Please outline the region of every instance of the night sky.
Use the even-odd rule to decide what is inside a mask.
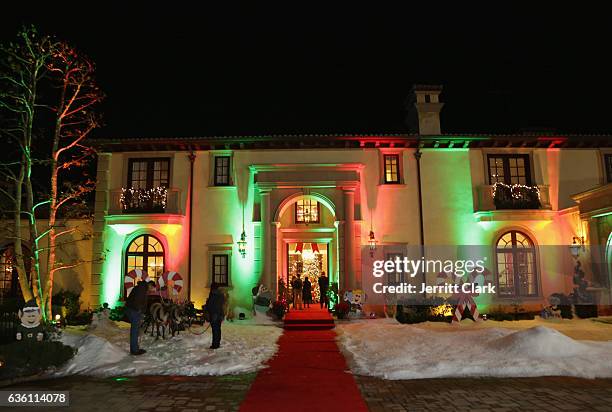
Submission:
[[[550,8],[534,9],[505,8],[444,6],[408,9],[347,6],[311,8],[292,7],[203,9],[173,6],[179,2],[171,2],[162,7],[145,3],[138,12],[121,8],[93,11],[56,13],[49,9],[27,7],[1,11],[0,28],[1,41],[11,40],[22,23],[35,23],[40,30],[70,41],[97,62],[98,81],[108,96],[102,108],[106,125],[95,134],[103,137],[242,135],[294,133],[369,133],[406,131],[404,104],[413,83],[438,83],[444,85],[442,127],[446,133],[488,132],[503,133],[552,129],[558,132],[612,132],[609,99],[612,91],[609,11],[593,9],[583,10]]]

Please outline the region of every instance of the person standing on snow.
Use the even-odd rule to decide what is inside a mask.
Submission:
[[[224,316],[224,306],[225,298],[217,283],[213,282],[211,285],[211,290],[209,296],[205,305],[205,309],[212,329],[212,343],[209,349],[216,349],[220,347],[221,335],[221,326]]]

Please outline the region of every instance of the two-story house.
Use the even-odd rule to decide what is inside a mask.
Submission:
[[[343,290],[362,286],[362,252],[372,243],[378,256],[401,256],[410,245],[483,245],[490,251],[489,278],[497,287],[497,295],[489,300],[492,304],[517,301],[539,305],[553,292],[571,292],[575,261],[571,258],[570,244],[586,245],[580,259],[601,304],[610,303],[612,136],[522,134],[518,135],[457,135],[440,133],[440,87],[415,87],[413,107],[418,130],[413,133],[388,135],[314,135],[170,138],[110,138],[95,141],[99,151],[93,254],[104,257],[104,262],[93,264],[91,276],[91,304],[117,301],[124,293],[124,276],[133,269],[144,269],[154,278],[166,271],[178,271],[184,280],[183,296],[202,304],[213,281],[229,287],[233,305],[249,307],[252,288],[261,282],[273,291],[297,273],[317,275],[324,270]]]
[[[571,293],[575,262],[571,252],[577,254],[599,304],[609,304],[612,267],[612,136],[528,134],[508,135],[454,135],[440,132],[440,87],[416,86],[412,103],[415,130],[405,134],[349,135],[224,136],[176,138],[111,138],[94,140],[99,152],[91,272],[80,277],[87,295],[81,298],[91,306],[119,301],[126,294],[125,275],[139,268],[155,279],[167,271],[178,272],[184,281],[180,296],[203,304],[212,281],[228,286],[233,306],[248,308],[252,301],[252,288],[261,283],[273,291],[296,274],[319,276],[324,270],[341,290],[363,287],[364,264],[369,255],[387,259],[406,254],[410,247],[481,245],[487,252],[488,280],[497,287],[496,295],[481,299],[483,304],[507,304],[515,302],[539,307],[552,293]]]

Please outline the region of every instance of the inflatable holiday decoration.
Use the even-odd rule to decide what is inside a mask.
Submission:
[[[16,339],[19,341],[36,341],[41,342],[44,338],[44,329],[41,323],[41,312],[35,300],[29,300],[18,313],[21,322],[17,327]]]

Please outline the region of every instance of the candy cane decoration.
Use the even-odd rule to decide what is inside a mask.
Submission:
[[[150,280],[149,274],[141,269],[132,269],[124,278],[124,285],[126,289],[126,296],[129,296],[134,286],[141,280],[146,281]]]
[[[469,309],[474,321],[479,321],[480,317],[474,297],[480,296],[478,292],[470,293],[463,293],[458,294],[458,299],[457,306],[453,314],[452,323],[458,323],[462,319],[465,309]],[[485,277],[489,276],[491,273],[488,269],[484,268],[483,272],[479,273],[475,271],[471,272],[468,277],[468,283],[476,284],[479,286],[484,286]]]
[[[183,287],[183,281],[181,276],[178,272],[170,271],[166,271],[157,279],[158,283],[159,290],[165,286],[169,287],[173,290],[175,295],[179,294]]]

